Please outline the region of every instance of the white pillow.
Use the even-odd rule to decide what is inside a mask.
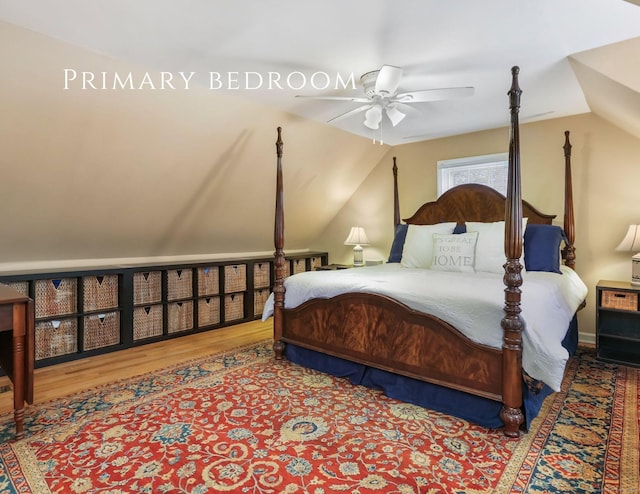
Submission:
[[[461,234],[433,234],[433,254],[432,269],[435,270],[459,272],[474,272],[475,252],[476,244],[478,236],[478,232],[469,232]]]
[[[478,271],[490,272],[503,274],[506,260],[504,249],[504,239],[505,221],[492,222],[494,223],[472,222],[466,222],[466,228],[467,232],[478,232],[478,239],[476,245],[476,251],[475,270]],[[523,235],[526,228],[527,218],[522,218],[522,227]],[[524,266],[523,258],[521,256],[520,263]]]
[[[401,265],[405,267],[430,269],[433,256],[433,233],[451,234],[456,226],[456,222],[449,222],[430,225],[408,225],[407,233],[404,245],[401,261]]]

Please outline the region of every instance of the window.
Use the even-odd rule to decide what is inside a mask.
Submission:
[[[479,183],[493,188],[504,195],[506,195],[507,180],[508,172],[508,153],[495,154],[438,161],[437,165],[438,181],[438,197],[449,189],[458,185],[470,183]]]

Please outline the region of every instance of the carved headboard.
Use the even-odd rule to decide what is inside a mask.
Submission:
[[[492,222],[505,220],[505,197],[494,189],[484,185],[476,184],[465,184],[452,188],[440,196],[437,200],[423,204],[410,218],[404,219],[405,223],[423,225],[454,221],[463,225],[466,221],[483,222]],[[542,213],[525,201],[522,200],[523,218],[528,218],[528,223],[535,224],[551,224],[556,215],[550,215]]]

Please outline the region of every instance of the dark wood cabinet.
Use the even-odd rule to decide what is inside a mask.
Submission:
[[[603,361],[634,366],[640,366],[640,286],[635,286],[627,282],[603,280],[598,282],[596,289],[596,344],[597,358]]]
[[[349,264],[326,264],[328,265],[323,265],[316,268],[315,269],[319,271],[341,270],[353,268],[354,266],[353,264],[347,265]]]
[[[40,367],[197,332],[210,330],[259,318],[274,284],[274,263],[272,257],[246,257],[174,264],[154,263],[139,265],[93,267],[86,270],[72,270],[36,273],[24,272],[4,273],[0,275],[0,283],[6,284],[35,301],[35,351],[36,367]],[[328,254],[324,252],[306,252],[286,256],[285,275],[313,270],[328,263]]]

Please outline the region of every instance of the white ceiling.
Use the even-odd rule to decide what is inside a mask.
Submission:
[[[87,49],[134,63],[159,82],[159,72],[196,72],[191,82],[209,85],[209,71],[223,74],[238,72],[240,89],[229,91],[313,120],[324,122],[359,105],[351,102],[298,99],[295,94],[316,95],[362,96],[361,89],[315,91],[310,81],[312,73],[327,73],[334,84],[338,73],[343,81],[388,64],[404,67],[405,75],[400,85],[401,91],[457,86],[475,86],[475,94],[471,98],[415,104],[420,113],[408,117],[394,129],[386,119],[379,134],[363,126],[363,113],[333,124],[352,133],[397,144],[504,126],[508,121],[508,92],[512,65],[521,66],[520,84],[523,90],[521,118],[525,121],[566,116],[591,111],[568,56],[574,54],[640,36],[640,7],[623,0],[461,0],[445,2],[441,0],[326,0],[320,3],[303,0],[69,0],[54,2],[47,0],[0,0],[0,19]],[[277,73],[283,82],[289,74],[300,72],[308,78],[306,86],[299,89],[268,88],[269,72]],[[264,77],[261,89],[243,89],[245,75],[251,72]],[[250,86],[258,86],[257,75],[249,74]],[[300,86],[300,75],[293,75],[292,85]],[[81,73],[84,67],[71,67]]]

